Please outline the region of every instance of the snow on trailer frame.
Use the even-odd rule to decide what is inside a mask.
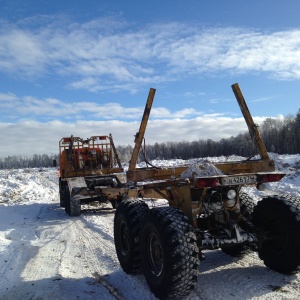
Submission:
[[[65,202],[66,212],[73,216],[80,215],[80,204],[94,200],[101,202],[110,201],[116,209],[114,221],[114,239],[116,251],[122,269],[129,274],[143,273],[152,292],[159,298],[180,299],[190,293],[197,283],[199,259],[203,258],[201,250],[221,248],[225,253],[232,255],[243,252],[245,246],[257,250],[259,256],[269,268],[282,273],[292,273],[298,270],[300,263],[300,200],[286,195],[273,195],[262,198],[257,205],[247,194],[241,192],[241,188],[246,185],[253,185],[263,189],[264,183],[279,181],[285,174],[275,171],[275,165],[269,156],[238,85],[234,84],[232,88],[247,124],[251,136],[258,149],[261,159],[218,163],[210,163],[169,168],[158,168],[147,162],[147,168],[136,168],[138,158],[144,137],[156,89],[150,89],[140,127],[135,137],[135,145],[125,181],[119,180],[119,176],[125,173],[100,173],[96,179],[78,172],[78,176],[62,179],[66,186],[60,185],[60,190]],[[142,198],[166,199],[169,206],[150,208]]]
[[[282,273],[292,273],[297,271],[300,265],[300,200],[287,195],[275,195],[263,197],[257,204],[246,194],[240,191],[244,185],[253,185],[262,190],[266,182],[280,181],[286,174],[275,171],[275,163],[270,159],[257,127],[254,123],[238,84],[233,84],[232,88],[248,127],[251,137],[258,149],[260,159],[220,163],[215,164],[211,163],[171,168],[158,168],[150,164],[145,168],[136,168],[137,158],[141,148],[155,92],[154,88],[150,90],[140,128],[135,139],[135,146],[129,168],[126,174],[127,182],[134,183],[133,187],[139,190],[139,195],[149,198],[162,198],[168,201],[169,206],[149,208],[142,199],[124,199],[117,207],[114,220],[114,238],[117,255],[121,266],[126,273],[131,274],[143,273],[152,292],[160,299],[180,299],[188,295],[197,283],[199,261],[203,258],[201,250],[220,249],[230,255],[242,254],[246,246],[256,251],[267,267]]]

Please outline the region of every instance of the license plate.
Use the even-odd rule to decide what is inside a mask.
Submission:
[[[222,178],[221,181],[222,185],[233,185],[248,184],[252,184],[256,183],[256,175],[241,175],[237,176],[230,176]]]

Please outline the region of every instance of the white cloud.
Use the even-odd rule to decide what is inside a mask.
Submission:
[[[232,28],[216,28],[214,29],[205,29],[201,30],[196,34],[177,41],[170,46],[173,49],[166,49],[170,55],[170,59],[173,66],[178,70],[188,69],[191,72],[215,72],[220,70],[246,72],[251,71],[255,72],[260,71],[270,72],[275,77],[287,77],[296,78],[295,74],[300,70],[300,30],[288,30],[280,32],[270,33],[266,33],[246,29]]]
[[[42,40],[38,39],[33,33],[23,30],[17,28],[15,29],[11,29],[6,32],[3,28],[0,32],[0,69],[10,72],[20,72],[23,77],[23,75],[30,76],[38,76],[40,72],[44,69],[44,63],[45,55],[44,50],[41,44]]]
[[[84,119],[86,118],[99,120],[100,119],[117,119],[124,120],[129,119],[136,120],[140,120],[144,110],[144,107],[125,107],[118,103],[99,103],[82,101],[72,102],[65,102],[58,99],[52,98],[39,99],[32,96],[19,97],[11,93],[0,93],[0,104],[2,109],[2,113],[8,117],[12,121],[16,118],[18,120],[24,118],[47,120],[55,118],[57,119],[64,120],[69,118]],[[184,109],[172,112],[168,109],[164,107],[153,107],[151,111],[151,118],[156,119],[167,118],[165,119],[180,118],[191,118],[202,114],[203,113],[191,108],[184,108]]]
[[[272,97],[265,97],[261,98],[258,98],[251,101],[253,103],[262,102],[271,101],[272,99]]]
[[[47,74],[65,77],[69,82],[70,87],[78,89],[86,89],[90,91],[98,91],[107,89],[126,90],[134,92],[145,84],[170,81],[190,74],[235,72],[264,72],[268,75],[281,79],[300,79],[300,29],[293,29],[271,33],[257,30],[241,28],[206,28],[176,23],[154,24],[140,29],[115,19],[100,19],[80,24],[67,20],[59,19],[54,21],[50,18],[46,18],[45,25],[40,21],[33,31],[32,20],[21,21],[15,25],[3,23],[0,32],[0,70],[21,76],[38,77]],[[74,76],[77,80],[71,80],[70,75]]]
[[[114,120],[108,121],[82,121],[70,122],[53,121],[45,123],[30,121],[26,121],[15,123],[0,123],[0,133],[2,140],[2,145],[0,151],[0,157],[6,157],[10,155],[56,154],[58,153],[58,145],[60,138],[72,135],[87,138],[94,135],[112,134],[116,145],[133,145],[135,132],[137,132],[140,124],[139,121],[122,122]],[[192,141],[202,139],[208,139],[219,140],[223,138],[229,138],[247,130],[244,118],[215,117],[208,115],[189,120],[185,119],[151,120],[150,119],[145,136],[147,144],[160,143],[170,141]],[[256,123],[261,124],[265,118],[253,118]]]

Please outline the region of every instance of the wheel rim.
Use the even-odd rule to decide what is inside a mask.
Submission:
[[[158,237],[156,234],[153,233],[149,235],[147,243],[147,253],[149,266],[152,273],[154,275],[157,277],[162,273],[163,267],[164,266],[163,261],[163,255],[162,246]]]
[[[120,229],[121,231],[121,241],[120,239],[121,245],[121,251],[124,256],[128,254],[129,250],[129,234],[127,224],[123,222],[121,225]]]

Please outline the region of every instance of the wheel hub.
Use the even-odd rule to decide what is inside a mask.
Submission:
[[[161,274],[163,267],[163,255],[162,246],[159,239],[156,234],[151,234],[148,239],[148,254],[151,271],[155,276],[159,276]]]

